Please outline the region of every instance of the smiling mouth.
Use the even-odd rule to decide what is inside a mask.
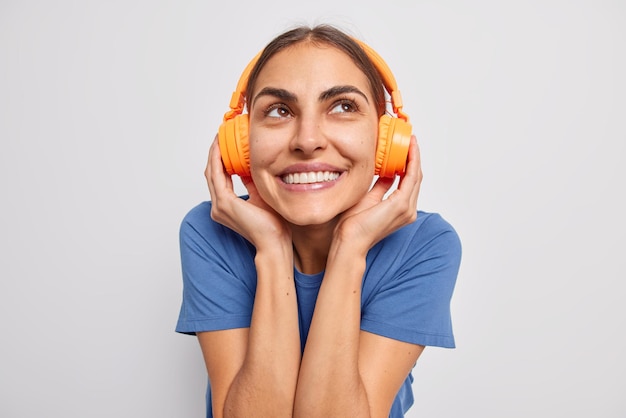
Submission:
[[[337,172],[323,171],[317,171],[319,172],[314,172],[292,173],[282,176],[282,182],[289,184],[307,184],[323,182],[327,182],[336,180],[341,174]]]

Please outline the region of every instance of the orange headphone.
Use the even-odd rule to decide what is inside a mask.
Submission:
[[[372,48],[360,41],[356,40],[372,62],[383,80],[383,84],[390,97],[393,111],[398,117],[393,117],[387,114],[381,116],[379,120],[379,126],[375,168],[375,174],[380,176],[393,178],[397,174],[404,174],[412,130],[408,116],[402,112],[403,103],[394,76],[385,62]],[[245,90],[250,73],[260,56],[260,51],[243,71],[229,105],[230,109],[224,116],[223,122],[219,128],[218,137],[219,145],[223,163],[228,173],[243,176],[250,176],[249,151],[249,141],[248,136],[249,128],[248,115],[243,113],[245,102]]]

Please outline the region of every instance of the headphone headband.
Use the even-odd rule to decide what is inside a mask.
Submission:
[[[403,104],[401,94],[399,90],[394,76],[387,64],[377,52],[362,41],[352,38],[362,49],[368,57],[382,78],[383,84],[390,97],[393,111],[397,117],[409,123],[409,117],[402,110]],[[245,99],[247,83],[251,72],[261,56],[263,51],[260,51],[247,65],[241,75],[237,84],[236,90],[232,94],[229,106],[230,110],[225,114],[223,120],[224,122],[233,118],[238,115],[242,114],[245,106]]]

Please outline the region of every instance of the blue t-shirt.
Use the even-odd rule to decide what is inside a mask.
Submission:
[[[461,245],[457,233],[440,215],[419,211],[417,220],[384,238],[368,252],[362,286],[361,313],[361,330],[401,341],[428,346],[437,346],[451,348],[455,346],[451,323],[450,304],[461,260]],[[197,332],[249,327],[256,288],[255,248],[241,236],[230,229],[212,220],[210,216],[211,202],[203,202],[191,210],[183,220],[180,231],[180,243],[183,280],[183,300],[176,331],[192,335]],[[324,273],[309,275],[301,273],[294,268],[302,348],[306,341],[317,297]],[[393,418],[402,418],[413,402],[411,386],[414,377],[409,374],[396,397],[389,416]],[[211,418],[210,382],[207,392],[207,418]]]

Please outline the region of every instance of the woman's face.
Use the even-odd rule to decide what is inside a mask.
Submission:
[[[376,105],[366,77],[348,55],[336,48],[324,45],[318,46],[303,42],[290,47],[274,55],[259,73],[251,100],[249,113],[250,127],[250,157],[251,175],[259,193],[266,203],[289,222],[296,225],[321,225],[327,223],[357,203],[367,193],[373,178],[378,126]]]

